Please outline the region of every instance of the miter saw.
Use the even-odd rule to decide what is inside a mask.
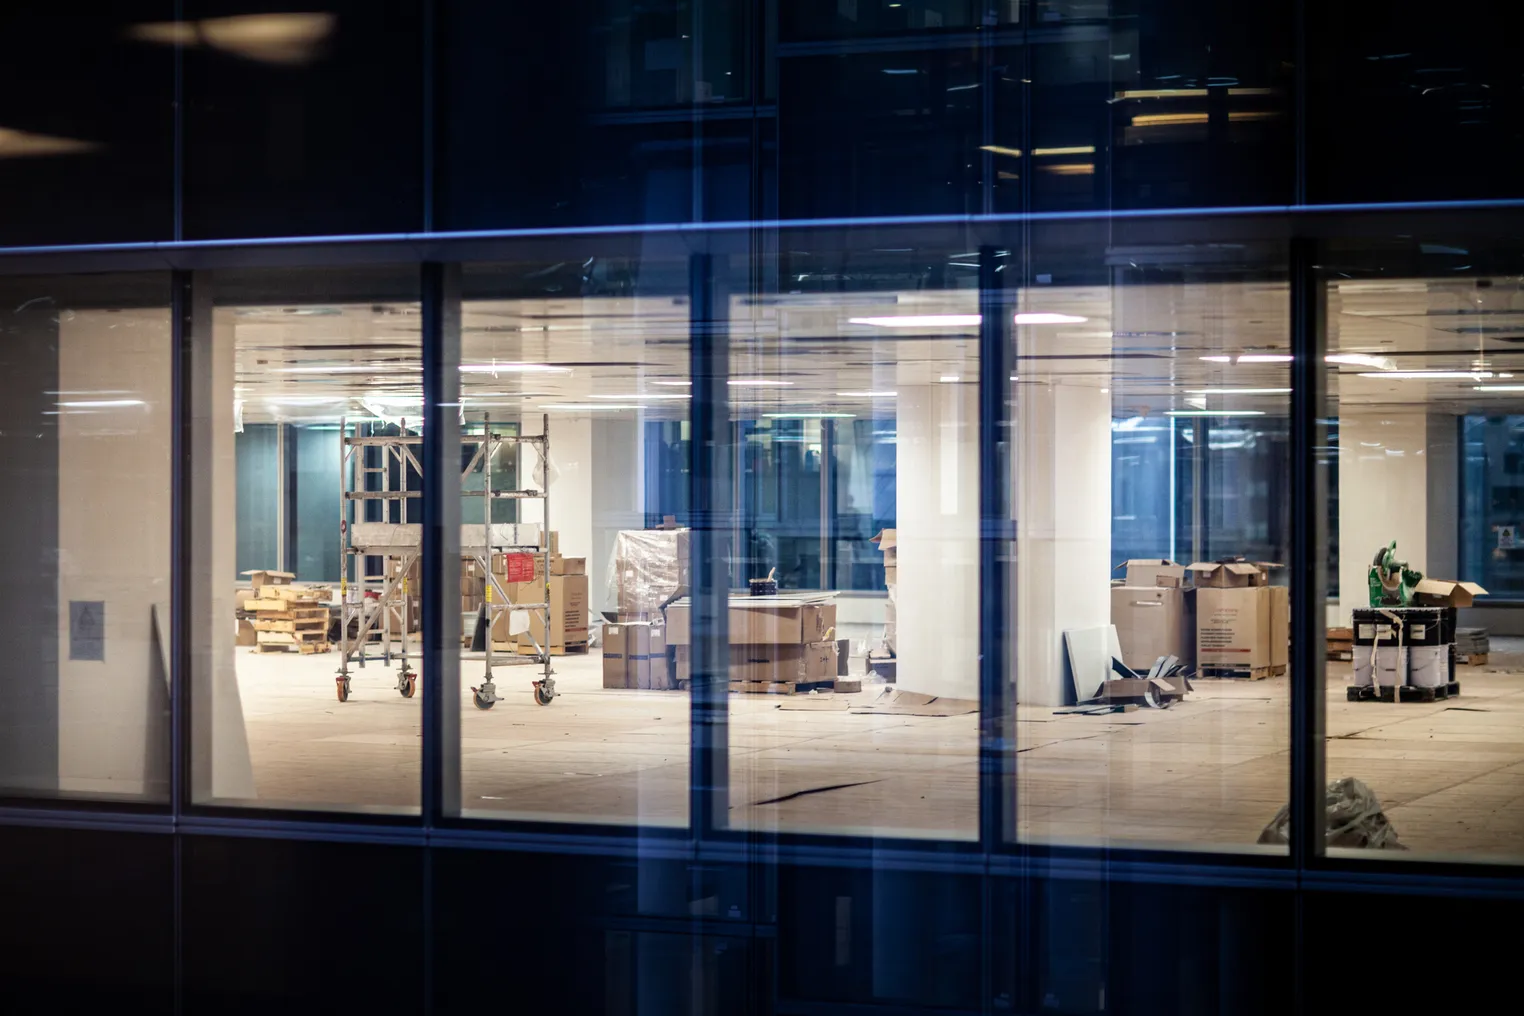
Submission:
[[[1408,567],[1407,562],[1396,559],[1395,540],[1375,554],[1368,576],[1370,603],[1371,607],[1405,607],[1411,605],[1416,586],[1424,579],[1421,573]]]

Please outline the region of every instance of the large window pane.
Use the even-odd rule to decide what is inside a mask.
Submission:
[[[1338,595],[1329,602],[1325,766],[1329,781],[1356,780],[1369,790],[1387,823],[1382,837],[1329,836],[1329,853],[1370,857],[1369,849],[1400,843],[1412,855],[1517,862],[1524,847],[1524,824],[1515,803],[1524,797],[1524,745],[1519,734],[1520,600],[1518,463],[1524,446],[1518,427],[1524,407],[1517,336],[1524,334],[1524,304],[1518,277],[1523,249],[1510,233],[1517,225],[1502,218],[1494,236],[1469,234],[1442,220],[1415,220],[1398,235],[1331,244],[1319,260],[1326,274],[1330,417],[1337,419],[1337,477]]]
[[[164,801],[169,797],[169,688],[171,572],[173,355],[166,276],[124,276],[0,280],[0,373],[4,387],[0,447],[13,477],[3,492],[3,546],[7,562],[5,640],[13,674],[0,685],[0,794]]]
[[[978,587],[978,292],[964,249],[863,243],[844,252],[808,234],[781,241],[783,292],[733,300],[728,388],[736,491],[729,596],[729,825],[735,829],[965,840],[977,835]]]
[[[416,269],[218,273],[196,280],[213,291],[212,334],[196,336],[209,373],[210,433],[197,434],[208,449],[211,546],[195,567],[211,577],[211,619],[193,681],[193,797],[197,803],[259,807],[404,812],[418,809],[420,770],[420,655],[421,450],[417,438],[422,412],[420,334]],[[378,530],[411,533],[369,553],[363,535]]]
[[[688,324],[686,257],[651,253],[640,258],[604,258],[593,245],[567,262],[500,262],[465,266],[462,312],[460,485],[463,518],[460,587],[439,592],[462,617],[461,716],[461,768],[460,803],[464,816],[678,827],[688,823],[689,697],[666,646],[665,606],[687,592]]]
[[[1039,843],[1285,852],[1285,845],[1256,846],[1289,793],[1288,555],[1289,291],[1279,250],[1233,242],[1233,258],[1196,262],[1191,245],[1130,247],[1124,226],[1109,235],[1104,254],[1054,230],[1035,244],[1026,284],[1014,292],[1013,507],[1016,522],[1015,619],[1009,652],[1016,683],[1018,836]]]

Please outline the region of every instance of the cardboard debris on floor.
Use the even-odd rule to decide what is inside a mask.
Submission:
[[[979,703],[974,700],[937,696],[907,691],[897,688],[885,688],[876,698],[864,703],[854,703],[849,712],[856,714],[878,714],[941,717],[978,713]]]

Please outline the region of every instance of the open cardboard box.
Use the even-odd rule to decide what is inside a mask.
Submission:
[[[1149,558],[1151,559],[1130,559],[1117,566],[1116,570],[1125,570],[1123,585],[1131,587],[1183,587],[1190,581],[1191,573],[1187,567],[1166,559]]]
[[[1424,578],[1415,587],[1415,605],[1455,607],[1459,608],[1472,606],[1477,595],[1487,595],[1488,591],[1476,583],[1451,580]]]

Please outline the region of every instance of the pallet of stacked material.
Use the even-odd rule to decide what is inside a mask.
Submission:
[[[1327,630],[1326,642],[1327,660],[1349,661],[1353,659],[1354,637],[1353,627],[1332,627]]]
[[[1475,666],[1487,663],[1490,650],[1490,641],[1487,629],[1473,627],[1465,628],[1457,627],[1455,634],[1455,650],[1457,663]]]
[[[261,590],[260,598],[247,601],[246,610],[253,617],[252,625],[255,630],[258,652],[295,652],[307,654],[328,651],[329,608],[318,599],[319,592],[267,586]]]

